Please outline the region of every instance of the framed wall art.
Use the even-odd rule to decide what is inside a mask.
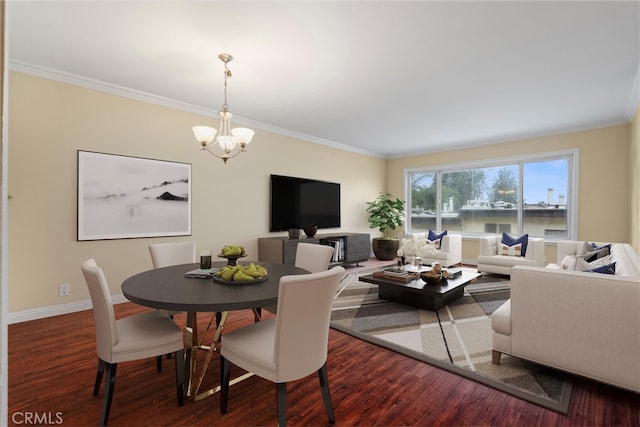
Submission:
[[[77,241],[191,235],[191,164],[78,150],[78,167],[77,186],[78,190]]]

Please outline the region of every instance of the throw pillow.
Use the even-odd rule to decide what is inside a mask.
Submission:
[[[589,272],[595,273],[608,274],[615,275],[615,270],[616,262],[609,264],[601,266],[588,270],[586,271]]]
[[[435,244],[436,248],[439,249],[441,248],[442,240],[442,239],[446,234],[447,236],[447,230],[446,230],[439,234],[429,229],[427,239]]]
[[[520,243],[510,246],[503,243],[499,243],[498,253],[499,255],[514,256],[518,256],[518,257],[522,256],[521,254],[522,244]]]
[[[513,246],[521,242],[521,257],[525,257],[528,243],[528,234],[525,234],[516,239],[508,234],[503,232],[502,235],[502,239],[501,243],[509,246]]]
[[[594,268],[606,265],[611,263],[611,257],[612,256],[609,255],[602,257],[589,262],[589,265],[593,268]]]
[[[586,259],[590,262],[596,259],[597,259],[610,255],[611,244],[607,244],[600,246],[595,243],[591,243],[591,245],[590,245],[593,249],[594,250],[590,252],[591,256]],[[587,256],[584,257],[587,258]]]
[[[570,270],[570,271],[575,269],[576,260],[576,256],[570,255],[566,255],[563,259],[560,265],[561,269],[566,270]]]
[[[581,257],[577,257],[574,266],[574,271],[578,271],[583,272],[588,270],[592,268],[592,266],[582,258]]]
[[[583,242],[581,246],[577,251],[576,255],[578,256],[582,256],[585,254],[594,250],[592,246],[587,242],[585,242],[587,241]]]
[[[610,255],[596,260],[592,262],[587,262],[581,257],[577,257],[574,266],[574,270],[583,272],[587,271],[591,271],[609,265],[611,260]]]
[[[584,261],[590,262],[594,261],[600,258],[602,258],[610,255],[609,247],[600,247],[596,249],[585,253],[584,254],[580,256],[586,260]]]
[[[584,261],[590,262],[608,255],[610,254],[610,250],[611,244],[606,244],[602,246],[599,246],[595,243],[591,243],[584,241],[582,245],[577,252],[578,256],[586,260]]]
[[[610,252],[611,244],[605,244],[601,246],[599,246],[595,243],[591,243],[590,246],[595,250],[605,249]]]

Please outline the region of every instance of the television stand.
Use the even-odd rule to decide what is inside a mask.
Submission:
[[[370,235],[366,233],[344,233],[339,232],[335,233],[316,234],[314,237],[309,238],[291,239],[287,237],[266,237],[258,239],[258,261],[279,263],[284,264],[295,264],[295,260],[298,243],[327,244],[336,247],[336,255],[330,265],[339,264],[354,264],[358,265],[359,262],[367,260],[371,255],[371,242]]]

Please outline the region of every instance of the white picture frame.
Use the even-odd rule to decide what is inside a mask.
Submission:
[[[191,235],[191,164],[178,162],[78,150],[77,201],[77,240],[81,241]]]

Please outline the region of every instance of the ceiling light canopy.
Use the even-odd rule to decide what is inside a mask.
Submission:
[[[228,63],[234,59],[231,55],[222,53],[218,57],[224,64],[224,102],[222,106],[222,110],[218,112],[220,123],[218,136],[216,137],[218,131],[214,128],[207,126],[195,126],[192,128],[196,139],[200,142],[202,151],[206,151],[222,160],[226,164],[228,159],[235,157],[242,152],[246,152],[246,147],[251,141],[255,132],[248,128],[237,128],[231,129],[231,119],[233,115],[229,110],[227,99],[227,86],[228,78],[232,76],[231,72],[228,67]]]

